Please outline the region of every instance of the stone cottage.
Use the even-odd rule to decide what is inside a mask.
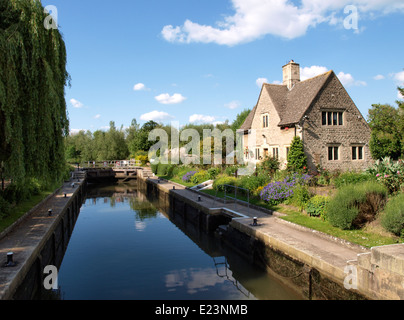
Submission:
[[[287,157],[293,137],[298,136],[302,139],[310,170],[315,172],[318,167],[329,170],[363,170],[369,166],[371,159],[369,145],[371,130],[364,118],[334,72],[330,71],[304,81],[300,81],[300,66],[292,60],[287,65],[283,66],[283,85],[264,83],[256,105],[244,122],[239,131],[243,136],[244,160],[248,162],[258,162],[266,156],[277,157],[284,168],[287,162]]]

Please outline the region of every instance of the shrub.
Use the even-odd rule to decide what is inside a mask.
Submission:
[[[3,195],[4,199],[10,203],[19,203],[23,200],[27,199],[30,195],[30,193],[29,189],[24,186],[20,184],[11,183],[3,192]]]
[[[218,168],[212,167],[214,168],[209,168],[207,171],[209,180],[210,179],[215,179],[220,173],[220,169]]]
[[[299,185],[303,186],[308,184],[310,180],[311,176],[307,174],[303,174],[301,175],[296,173],[291,176],[285,177],[283,181],[272,182],[265,186],[262,191],[260,195],[261,199],[267,202],[271,205],[275,205],[281,203],[290,197],[293,196],[295,187]]]
[[[271,205],[276,205],[282,202],[288,198],[293,195],[293,189],[295,186],[295,181],[289,181],[286,179],[284,180],[270,183],[262,189],[260,196],[262,200],[266,201]]]
[[[288,161],[287,165],[287,169],[290,171],[299,171],[303,170],[307,168],[307,158],[304,151],[304,148],[302,140],[297,136],[295,136],[292,141],[288,155],[287,160]]]
[[[365,223],[373,220],[378,212],[384,205],[386,201],[388,192],[384,186],[376,182],[369,181],[354,185],[348,185],[340,188],[335,196],[329,201],[327,208],[327,215],[328,219],[333,226],[343,229],[361,228]]]
[[[326,220],[326,211],[327,203],[329,202],[329,198],[325,196],[317,195],[316,195],[309,200],[306,206],[306,212],[311,216],[320,217],[324,220]]]
[[[208,175],[207,171],[203,170],[200,171],[195,173],[190,180],[191,180],[192,183],[197,184],[201,183],[207,180],[208,180]]]
[[[0,220],[10,215],[11,211],[11,206],[9,202],[5,200],[1,195],[0,197]]]
[[[237,178],[224,175],[221,175],[223,176],[219,176],[214,182],[213,185],[213,189],[217,191],[222,191],[222,193],[225,189],[225,185],[237,186],[238,184],[238,180]]]
[[[256,175],[253,175],[249,176],[242,176],[239,180],[239,186],[242,188],[250,190],[251,192],[259,187],[262,187],[266,185],[270,182],[270,177],[267,175],[262,175],[254,176]]]
[[[381,218],[381,224],[387,231],[391,232],[396,235],[402,235],[404,228],[404,194],[400,194],[392,198],[386,205],[385,209]]]
[[[257,166],[257,170],[262,174],[269,174],[273,175],[278,169],[279,171],[280,164],[279,160],[277,158],[273,157],[268,157],[267,155]]]
[[[191,178],[196,174],[196,171],[188,171],[187,173],[182,176],[182,180],[185,182],[190,182]]]
[[[159,163],[157,166],[157,175],[160,176],[166,176],[168,172],[170,166],[169,164],[165,164]]]
[[[234,165],[230,166],[225,169],[225,174],[229,176],[235,176],[235,174],[238,169],[238,167]]]
[[[396,162],[392,161],[388,156],[381,161],[378,159],[372,167],[368,168],[367,172],[375,176],[377,180],[385,185],[388,189],[390,193],[394,193],[400,190],[401,187],[404,183],[404,163],[401,159]]]
[[[291,198],[291,203],[296,206],[299,207],[300,211],[304,211],[303,210],[306,206],[312,195],[307,186],[303,185],[297,185],[293,190],[293,195]]]
[[[355,184],[371,180],[376,180],[376,177],[368,173],[364,172],[346,172],[342,173],[337,177],[333,180],[335,187],[338,188],[345,186],[349,184]]]
[[[265,186],[261,186],[257,188],[258,189],[253,190],[252,195],[253,196],[257,198],[259,198],[262,191],[264,187]]]

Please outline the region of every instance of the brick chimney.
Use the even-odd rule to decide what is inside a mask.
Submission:
[[[289,63],[283,66],[283,85],[287,85],[288,89],[291,90],[296,83],[300,82],[300,65],[291,60]]]

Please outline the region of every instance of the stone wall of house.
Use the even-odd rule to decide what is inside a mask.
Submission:
[[[309,168],[315,170],[317,165],[328,170],[339,170],[343,171],[350,170],[363,170],[369,167],[372,162],[369,146],[371,131],[364,118],[335,74],[332,74],[311,107],[306,113],[308,117],[303,126],[303,139],[308,159]],[[343,125],[332,126],[322,125],[322,111],[343,111]],[[352,146],[363,146],[363,160],[352,160]],[[328,146],[337,146],[339,155],[337,160],[329,160],[328,155]]]
[[[266,149],[270,156],[273,156],[273,149],[278,148],[278,157],[283,168],[286,164],[287,157],[286,152],[286,147],[290,147],[292,140],[295,135],[295,128],[281,129],[278,125],[280,118],[270,97],[264,86],[258,102],[258,103],[254,118],[252,123],[252,127],[255,131],[256,139],[256,147],[253,149],[259,148],[261,157],[264,158],[264,153]],[[263,129],[263,116],[267,114],[268,116],[268,127]],[[247,135],[244,138],[244,146],[247,146]],[[255,157],[255,150],[251,150],[254,154]],[[302,133],[298,132],[296,133],[299,135]]]

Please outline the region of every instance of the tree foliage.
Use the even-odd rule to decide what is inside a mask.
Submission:
[[[303,169],[308,166],[307,165],[307,156],[305,155],[303,143],[299,136],[295,136],[292,141],[292,143],[290,147],[290,149],[287,160],[288,161],[287,168],[289,170],[294,171],[298,171]]]
[[[63,136],[68,134],[68,120],[64,93],[65,87],[69,80],[69,76],[66,70],[66,51],[65,44],[59,31],[55,29],[47,30],[44,26],[44,20],[46,16],[44,9],[39,0],[0,0],[0,160],[4,165],[4,169],[7,176],[17,182],[21,182],[30,177],[34,177],[49,181],[60,178],[64,168],[64,153]]]
[[[381,159],[387,157],[394,159],[398,159],[402,152],[402,148],[401,144],[402,140],[402,130],[400,130],[400,114],[399,109],[387,104],[373,104],[368,113],[368,121],[369,125],[372,130],[370,144],[369,143],[371,154],[374,159]]]

